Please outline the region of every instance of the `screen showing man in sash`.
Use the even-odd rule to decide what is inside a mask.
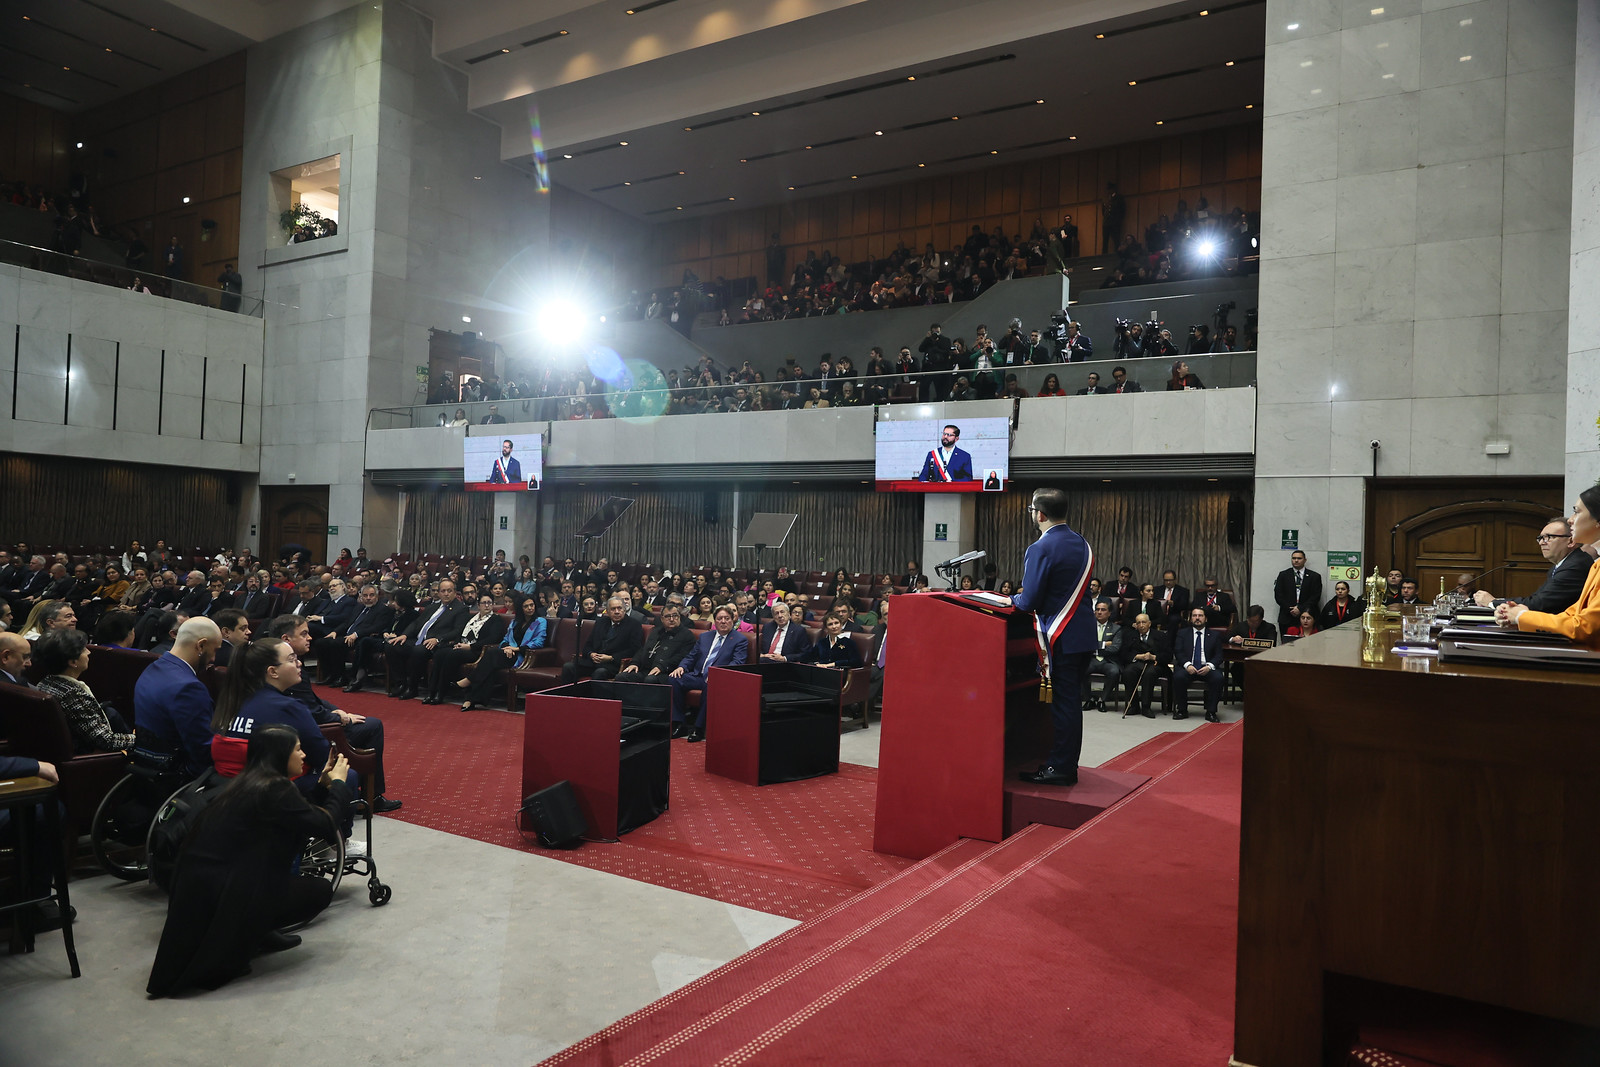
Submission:
[[[520,463],[513,455],[514,443],[511,439],[502,440],[500,456],[494,461],[487,480],[492,483],[505,484],[518,483],[522,482]]]
[[[473,436],[469,433],[463,440],[463,484],[465,489],[473,491],[522,491],[537,490],[542,476],[543,441],[539,434],[521,435]]]
[[[952,492],[1002,491],[1008,478],[1008,457],[1010,441],[1010,419],[1003,417],[978,417],[954,423],[923,419],[880,419],[874,427],[876,488],[883,491]]]

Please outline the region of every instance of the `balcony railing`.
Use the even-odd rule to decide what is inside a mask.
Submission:
[[[376,408],[369,411],[369,430],[450,426],[460,414],[467,424],[480,425],[493,409],[507,423],[561,421],[581,417],[594,406],[606,417],[658,417],[667,415],[723,413],[726,397],[736,397],[738,389],[763,391],[776,399],[784,381],[757,384],[678,387],[662,385],[575,395],[521,397],[489,401]],[[846,378],[862,396],[858,406],[872,406],[877,403],[923,403],[940,400],[938,377],[951,382],[965,376],[970,386],[980,374],[998,375],[995,389],[973,390],[968,400],[1003,398],[1006,376],[1016,374],[1020,388],[1035,397],[1049,375],[1055,375],[1067,396],[1085,387],[1089,373],[1100,375],[1100,388],[1112,388],[1111,367],[1124,367],[1129,380],[1138,383],[1143,391],[1164,391],[1175,358],[1152,357],[1129,360],[1091,360],[1077,363],[1003,366],[992,372],[960,371]],[[1235,388],[1255,385],[1256,352],[1180,355],[1206,388]],[[810,384],[802,382],[800,401],[806,400]],[[829,406],[841,406],[837,389]],[[778,410],[776,402],[759,410]],[[708,410],[712,401],[720,407]]]
[[[254,317],[262,315],[262,300],[256,297],[225,293],[218,289],[159,276],[148,271],[140,271],[10,241],[0,241],[0,261],[29,269],[92,282],[126,290],[133,288],[136,278],[154,295]]]

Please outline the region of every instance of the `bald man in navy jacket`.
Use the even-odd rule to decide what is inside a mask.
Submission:
[[[1094,620],[1087,591],[1093,568],[1093,553],[1086,541],[1066,524],[1067,498],[1063,489],[1045,488],[1034,491],[1029,513],[1041,535],[1026,551],[1022,589],[1012,599],[1013,607],[1036,614],[1036,626],[1050,636],[1054,742],[1045,763],[1035,772],[1022,772],[1021,779],[1038,784],[1075,785],[1082,744],[1081,684],[1097,641]]]

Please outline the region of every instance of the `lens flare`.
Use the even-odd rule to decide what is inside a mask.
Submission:
[[[533,175],[538,192],[548,194],[550,187],[548,164],[543,139],[540,119],[536,103],[530,102],[529,111],[530,138],[534,169]]]

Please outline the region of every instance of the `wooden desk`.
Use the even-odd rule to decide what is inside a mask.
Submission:
[[[1245,708],[1235,1057],[1251,1067],[1306,1067],[1322,1062],[1325,973],[1337,973],[1511,1008],[1590,1026],[1600,1025],[1600,851],[1593,846],[1600,834],[1600,675],[1437,663],[1388,655],[1399,635],[1391,630],[1368,646],[1358,625],[1331,630],[1252,658]]]

